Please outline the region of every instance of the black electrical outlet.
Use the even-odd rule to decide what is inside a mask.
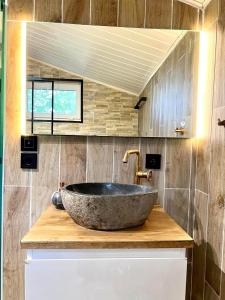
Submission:
[[[24,169],[37,169],[37,153],[21,153],[21,168]]]
[[[21,151],[24,152],[37,152],[37,148],[38,144],[37,136],[21,136]]]
[[[160,169],[161,167],[161,155],[159,154],[146,154],[146,169]]]

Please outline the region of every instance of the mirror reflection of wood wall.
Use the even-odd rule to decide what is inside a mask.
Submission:
[[[177,137],[175,128],[185,126],[185,134],[178,137],[190,137],[194,131],[194,117],[191,109],[196,99],[197,65],[198,44],[199,42],[198,33],[189,31],[162,30],[89,26],[63,24],[37,23],[28,23],[27,33],[27,75],[40,78],[75,79],[82,79],[84,83],[83,98],[83,123],[55,123],[53,134],[60,135],[81,135],[143,137]],[[48,122],[34,122],[33,129],[33,134],[52,134],[51,127]],[[140,109],[134,109],[140,97],[146,97],[147,101],[141,105]],[[27,120],[27,133],[31,133],[31,124]]]

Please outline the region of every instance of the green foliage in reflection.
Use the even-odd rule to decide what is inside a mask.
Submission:
[[[76,114],[77,104],[77,98],[76,91],[70,90],[67,91],[63,90],[55,90],[54,93],[54,113],[59,114],[67,115],[72,115]],[[52,105],[52,92],[51,90],[43,89],[35,89],[34,92],[34,113],[51,113]],[[27,110],[28,112],[32,112],[32,89],[27,89]]]

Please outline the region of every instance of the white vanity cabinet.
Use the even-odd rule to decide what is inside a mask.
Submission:
[[[25,300],[185,300],[187,262],[185,249],[193,247],[193,239],[165,213],[163,209],[154,207],[149,217],[143,226],[119,231],[99,231],[87,229],[76,224],[65,211],[58,211],[51,205],[42,215],[34,226],[30,230],[21,241],[21,247],[27,251],[27,256],[25,262]]]
[[[184,249],[108,249],[104,250],[100,249],[91,249],[89,250],[82,249],[78,250],[28,250],[25,268],[25,300],[133,300],[185,300],[186,274],[187,263]]]

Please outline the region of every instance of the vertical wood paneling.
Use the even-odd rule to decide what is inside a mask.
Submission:
[[[63,1],[63,22],[74,24],[90,24],[90,1],[91,1],[91,13],[92,25],[115,26],[117,25],[117,18],[119,18],[119,26],[138,27],[144,27],[145,13],[145,6],[143,12],[143,3],[145,0],[63,0],[8,0],[9,4],[8,16],[8,20],[25,20],[29,21],[34,19],[39,21],[52,22],[62,22],[62,9],[61,5]],[[146,0],[146,26],[150,28],[166,29],[171,27],[172,13],[173,15],[174,28],[183,29],[196,29],[196,12],[198,15],[198,10],[190,5],[183,3],[179,1],[175,1],[175,9],[173,14],[172,9],[172,0]],[[121,2],[120,7],[120,13],[118,17],[117,13],[117,8],[118,2]],[[222,3],[221,5],[221,11],[223,10]],[[33,15],[35,11],[35,16]]]
[[[157,28],[170,29],[172,25],[171,23],[172,17],[171,19],[172,11],[172,1],[170,0],[146,0],[146,22],[145,27],[148,28]]]
[[[34,1],[32,0],[8,0],[8,19],[11,20],[20,20],[29,21],[33,20]]]
[[[218,19],[219,15],[219,0],[214,0],[210,1],[206,8],[204,12],[204,27],[205,29],[209,27]]]
[[[7,69],[6,78],[6,118],[5,137],[6,135],[4,154],[5,155],[4,160],[5,164],[4,177],[4,181],[5,185],[24,186],[28,186],[30,177],[28,171],[21,170],[20,165],[20,146],[21,124],[21,91],[22,87],[21,76],[22,62],[21,64],[22,48],[21,42],[22,40],[22,27],[21,23],[10,22],[7,27],[7,50],[6,71]]]
[[[113,138],[109,137],[88,137],[87,154],[87,181],[90,182],[111,182],[112,180],[113,168]]]
[[[174,0],[173,3],[173,21],[172,28],[175,29],[197,29],[198,27],[198,9],[196,8],[181,2],[177,0]]]
[[[220,107],[225,106],[225,96],[224,98],[225,92],[225,72],[224,68],[225,54],[225,26],[220,23],[218,23],[216,29],[214,25],[214,35],[216,31],[216,40],[217,44],[216,51],[216,56],[215,75],[215,79],[214,96],[213,107],[216,108]]]
[[[61,137],[61,141],[60,170],[60,181],[65,183],[65,185],[76,183],[81,183],[86,181],[86,163],[87,141],[87,137],[80,137]]]
[[[3,295],[5,300],[24,300],[24,269],[25,251],[20,249],[20,241],[27,232],[29,228],[29,219],[30,201],[29,197],[30,193],[30,189],[21,187],[4,187],[4,225],[3,232],[4,236],[3,261]]]
[[[91,3],[92,8],[91,11],[91,24],[94,25],[113,26],[117,26],[117,11],[118,0],[92,0]]]
[[[119,21],[118,26],[127,27],[144,27],[145,13],[145,0],[120,0],[119,3]]]
[[[163,64],[150,80],[143,92],[142,96],[148,97],[145,103],[139,110],[139,132],[140,136],[171,137],[176,137],[175,128],[183,126],[183,122],[185,125],[185,134],[181,137],[190,137],[195,135],[196,123],[196,114],[195,109],[197,101],[197,87],[199,44],[199,35],[190,31],[182,39]]]
[[[205,285],[205,289],[204,300],[220,300],[220,298],[208,283],[206,281]]]
[[[35,0],[35,21],[48,22],[61,22],[62,20],[62,0]]]
[[[39,161],[38,166],[38,170],[32,172],[32,197],[31,201],[32,215],[32,223],[34,223],[43,211],[51,201],[51,197],[52,193],[58,189],[59,177],[59,150],[60,142],[59,137],[55,137],[40,137],[39,139],[40,147],[38,157]]]
[[[183,229],[187,231],[188,224],[188,220],[189,200],[189,190],[187,189],[165,189],[165,209],[169,214]]]
[[[127,183],[134,184],[135,168],[136,156],[134,155],[130,156],[128,163],[123,163],[122,160],[124,155],[127,150],[131,150],[139,149],[139,139],[137,138],[125,138],[121,139],[119,138],[115,138],[114,155],[114,168],[113,181],[119,183]]]
[[[145,169],[146,154],[161,154],[161,169],[159,170],[153,170],[153,177],[152,181],[149,182],[145,180],[143,180],[142,184],[150,186],[153,186],[158,189],[158,201],[161,205],[163,207],[164,188],[165,182],[164,183],[165,167],[165,139],[144,138],[146,139],[141,139],[141,144],[140,149],[143,163],[142,168],[144,170],[149,171]]]
[[[167,139],[167,143],[166,148],[167,146],[166,167],[166,172],[165,177],[166,175],[165,188],[189,188],[190,184],[190,173],[191,151],[191,140],[169,139]]]
[[[212,140],[211,138],[212,146],[211,161],[210,184],[210,193],[208,227],[207,254],[207,258],[206,260],[207,264],[206,269],[206,279],[208,282],[217,293],[220,294],[221,274],[222,251],[223,243],[222,237],[223,231],[224,209],[220,202],[220,198],[225,196],[225,186],[224,182],[225,174],[225,142],[224,127],[218,127],[217,122],[218,118],[225,119],[225,109],[223,108],[214,111],[213,117],[212,128]]]
[[[205,263],[206,253],[207,225],[207,221],[208,199],[208,195],[204,194],[199,191],[196,191],[195,204],[195,211],[194,216],[195,214],[194,229],[194,235],[195,245],[193,251],[193,266],[192,289],[192,295],[193,299],[204,299],[205,274],[205,270],[206,266]]]
[[[63,0],[63,23],[82,24],[89,24],[90,22],[90,0]]]
[[[215,66],[216,44],[216,24],[212,24],[214,25],[208,27],[207,31],[208,41],[207,75],[206,79],[207,93],[205,93],[204,102],[205,102],[204,131],[204,135],[198,142],[197,165],[196,188],[206,193],[208,193],[210,165],[210,152],[211,146],[210,142],[211,130],[211,121],[212,109],[213,93],[215,93],[215,98],[217,102],[218,97],[217,95],[217,91],[214,87],[215,71]],[[222,76],[222,74],[219,75]]]

